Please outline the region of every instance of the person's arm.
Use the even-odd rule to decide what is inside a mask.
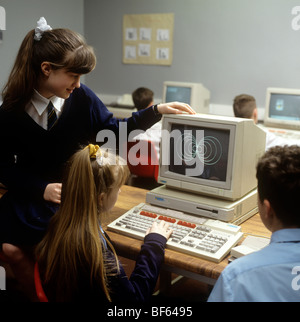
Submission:
[[[232,291],[230,285],[230,283],[226,282],[226,276],[224,279],[224,275],[221,274],[218,279],[207,301],[210,302],[229,302],[233,301]]]
[[[48,183],[35,175],[27,170],[29,169],[19,167],[15,161],[15,157],[18,152],[17,142],[14,141],[7,132],[9,129],[6,130],[5,126],[1,126],[2,124],[0,126],[0,182],[6,186],[10,190],[23,195],[24,196],[28,195],[34,198],[42,198],[45,189]]]
[[[15,124],[15,118],[20,122],[22,121],[22,115],[17,113],[1,111],[0,116],[0,182],[6,186],[11,191],[25,197],[36,199],[43,199],[54,202],[58,201],[59,188],[61,184],[52,184],[38,175],[27,167],[18,163],[17,161],[20,147],[18,144],[21,136],[26,138],[27,133],[22,130],[22,127]],[[48,148],[43,146],[36,146],[36,157],[43,162],[43,149]]]
[[[188,104],[177,102],[165,103],[157,104],[136,112],[133,112],[131,117],[123,119],[116,119],[94,92],[85,86],[83,84],[78,91],[81,91],[84,96],[85,94],[85,109],[88,105],[90,107],[92,132],[96,135],[100,130],[110,130],[115,133],[117,139],[121,121],[122,122],[126,122],[127,131],[127,135],[137,129],[145,131],[160,120],[163,114],[169,114],[174,113],[179,114],[184,113],[195,114],[195,112]]]
[[[136,129],[140,129],[145,131],[159,121],[160,121],[163,114],[180,114],[184,113],[191,114],[195,114],[195,111],[187,104],[179,102],[172,102],[168,103],[163,103],[154,105],[140,111],[133,113],[131,118],[124,119],[124,121],[127,121],[128,129],[128,133]]]
[[[157,104],[157,109],[160,114],[180,114],[185,113],[192,114],[196,114],[196,113],[192,108],[192,107],[187,104],[179,102],[172,102],[168,103],[165,103]]]
[[[159,275],[160,269],[164,259],[164,252],[166,243],[172,232],[169,228],[168,230],[169,224],[163,221],[158,224],[155,222],[151,228],[149,228],[146,235],[140,252],[137,258],[135,267],[129,279],[124,274],[119,277],[119,288],[117,296],[119,301],[140,302],[144,302],[148,301],[153,293]]]

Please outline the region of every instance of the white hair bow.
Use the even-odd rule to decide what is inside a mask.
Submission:
[[[44,32],[52,29],[47,23],[46,19],[43,17],[42,17],[37,21],[37,25],[35,29],[35,34],[34,39],[38,41],[40,41]]]

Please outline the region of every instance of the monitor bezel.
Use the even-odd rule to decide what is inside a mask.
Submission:
[[[169,170],[169,164],[164,164],[169,162],[168,156],[163,157],[165,151],[170,151],[170,140],[165,138],[164,133],[162,136],[161,149],[160,168],[159,172],[160,180],[169,179],[174,180],[179,182],[193,185],[200,185],[203,187],[207,187],[219,189],[230,190],[232,189],[233,167],[234,169],[234,148],[236,140],[236,124],[232,124],[220,121],[216,123],[217,122],[207,122],[207,118],[205,121],[189,119],[164,118],[162,128],[170,133],[171,132],[172,124],[190,125],[190,126],[207,129],[212,129],[229,130],[229,140],[228,155],[226,177],[225,181],[210,180],[201,178],[190,177],[180,174],[175,173]],[[174,187],[179,186],[175,184]],[[171,185],[168,182],[167,185]]]
[[[189,105],[192,106],[195,111],[199,113],[209,114],[210,96],[210,92],[202,83],[188,82],[166,81],[164,81],[163,86],[163,94],[162,101],[163,103],[167,103],[166,97],[167,91],[168,86],[175,87],[190,88],[191,90],[190,100]]]
[[[269,116],[270,110],[270,103],[272,94],[276,94],[291,95],[300,96],[300,89],[275,88],[271,87],[273,88],[267,88],[266,95],[265,115],[264,116],[264,125],[266,126],[278,128],[289,129],[293,129],[300,130],[300,121],[288,120],[278,119],[272,118]]]
[[[167,82],[165,82],[164,85],[163,98],[163,102],[166,103],[173,101],[175,100],[173,99],[167,101],[168,91],[170,88],[174,88],[178,89],[179,88],[186,89],[190,90],[190,94],[189,101],[182,101],[185,103],[192,105],[193,101],[193,96],[198,84],[186,83]],[[179,101],[180,100],[176,100],[176,98],[175,101]]]

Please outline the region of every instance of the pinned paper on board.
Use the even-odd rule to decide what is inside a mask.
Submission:
[[[123,20],[123,63],[128,64],[138,64],[161,65],[171,65],[173,56],[173,41],[174,19],[174,14],[144,14],[140,15],[124,15]]]
[[[6,12],[4,7],[0,6],[0,30],[6,30]]]

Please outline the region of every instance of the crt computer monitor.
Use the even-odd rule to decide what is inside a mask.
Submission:
[[[253,120],[241,118],[199,114],[193,115],[181,114],[179,115],[164,115],[162,122],[162,138],[160,150],[161,152],[158,182],[167,187],[228,200],[237,200],[256,188],[257,184],[256,175],[256,163],[265,150],[265,141],[266,135],[264,131],[254,124]]]
[[[210,97],[210,93],[208,89],[207,89],[200,83],[177,82],[169,81],[165,81],[163,84],[163,103],[171,102],[175,101],[182,102],[189,104],[197,113],[208,114],[209,112]]]
[[[300,90],[298,89],[268,88],[266,92],[266,101],[264,121],[264,125],[266,126],[278,128],[291,129],[300,130]]]

